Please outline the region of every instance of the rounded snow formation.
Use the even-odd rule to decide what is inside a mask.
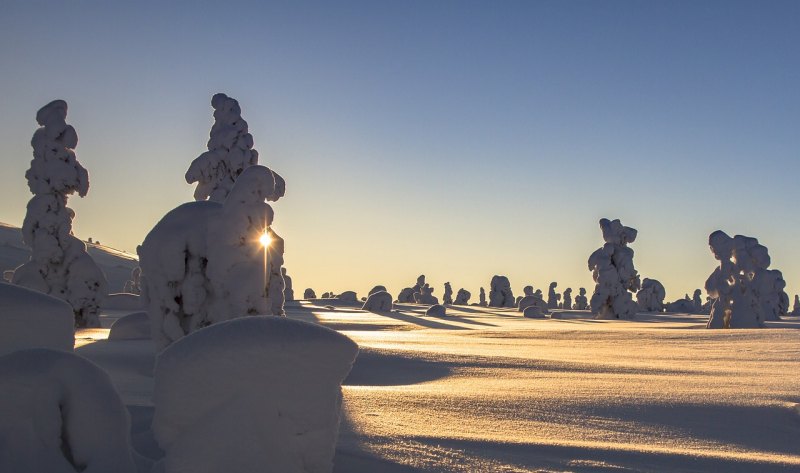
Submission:
[[[623,226],[618,219],[610,220],[603,218],[599,222],[605,244],[590,255],[588,262],[588,268],[593,274],[593,279],[596,283],[595,290],[590,303],[592,312],[596,319],[634,319],[638,308],[637,303],[633,301],[631,291],[636,292],[640,287],[639,276],[633,265],[634,251],[626,245],[635,241],[637,234],[635,229]]]
[[[387,291],[378,291],[370,294],[362,308],[364,310],[372,312],[389,312],[393,309],[392,297]]]
[[[309,288],[306,288],[304,292],[304,299],[314,299],[316,298],[316,294],[313,289]]]
[[[542,307],[538,305],[528,305],[523,311],[523,316],[526,318],[545,318],[545,313]]]
[[[341,383],[347,375],[358,352],[358,346],[342,334],[315,324],[278,317],[245,317],[211,326],[193,333],[168,347],[157,358],[155,376],[153,432],[158,443],[165,452],[162,466],[166,472],[186,471],[195,473],[310,472],[331,472],[342,402]]]
[[[287,273],[286,268],[280,268],[284,282],[284,301],[294,301],[294,293],[292,285],[292,281],[291,277]]]
[[[490,285],[489,302],[489,307],[514,307],[516,304],[516,300],[513,295],[508,277],[496,275],[492,277]]]
[[[425,315],[429,316],[433,316],[440,317],[446,316],[446,309],[444,305],[436,304],[427,309]]]
[[[412,303],[416,302],[415,294],[420,294],[423,286],[425,286],[425,275],[418,276],[416,284],[412,287],[402,289],[398,296],[397,302],[402,303]]]
[[[665,311],[672,313],[695,313],[695,307],[694,303],[690,300],[683,298],[670,303],[665,305]]]
[[[434,305],[439,303],[438,298],[432,294],[435,289],[431,287],[426,283],[420,288],[420,292],[413,293],[414,302],[420,304],[427,304]]]
[[[767,248],[759,243],[757,239],[741,235],[737,235],[732,238],[719,229],[709,236],[709,247],[720,264],[709,277],[705,285],[706,291],[714,300],[707,326],[709,328],[754,328],[763,327],[766,320],[780,320],[780,316],[787,313],[789,305],[788,295],[784,292],[785,284],[780,271],[767,269],[772,264]]]
[[[352,291],[346,291],[336,296],[336,299],[338,299],[344,302],[351,303],[356,303],[358,302],[358,298],[356,292]]]
[[[544,300],[539,297],[535,295],[528,295],[519,300],[518,307],[518,311],[522,312],[524,313],[527,308],[532,307],[538,307],[539,311],[543,314],[549,313],[548,304]]]
[[[110,310],[140,310],[144,308],[142,299],[139,295],[131,293],[110,293],[105,299],[103,303],[103,308]]]
[[[368,296],[378,292],[388,292],[387,288],[385,286],[381,285],[378,285],[374,287],[368,292]]]
[[[43,348],[71,352],[74,346],[74,315],[72,307],[64,301],[48,295],[22,287],[0,282],[0,355],[31,348]]]
[[[0,410],[3,414],[0,424],[0,437],[2,444],[0,451],[0,471],[6,472],[89,473],[136,473],[130,446],[130,426],[128,412],[106,373],[91,362],[75,354],[45,349],[21,350],[0,358]]]
[[[111,325],[108,337],[109,340],[130,340],[147,339],[151,338],[151,327],[149,318],[147,312],[136,312],[122,317],[117,320]]]
[[[579,295],[575,297],[575,301],[573,309],[578,310],[588,310],[588,299],[586,296],[586,288],[579,288]]]
[[[452,303],[455,305],[469,305],[469,301],[471,297],[471,293],[462,288],[458,290],[455,301]]]
[[[87,194],[89,187],[88,172],[77,160],[74,150],[79,140],[74,128],[66,123],[67,103],[62,100],[55,100],[39,110],[35,119],[41,127],[35,131],[31,141],[33,149],[33,160],[25,175],[30,190],[34,195],[27,205],[27,210],[22,228],[23,242],[32,249],[30,260],[16,269],[12,277],[12,283],[55,296],[68,302],[73,308],[76,327],[100,327],[98,312],[103,299],[107,293],[107,282],[104,274],[87,252],[86,245],[72,234],[72,221],[76,213],[67,206],[68,196],[76,192],[82,197]]]
[[[149,233],[138,250],[145,288],[145,305],[151,319],[153,337],[158,350],[193,331],[214,323],[248,315],[283,315],[284,285],[280,268],[283,263],[283,241],[270,227],[274,211],[264,200],[274,194],[276,187],[275,174],[266,167],[257,165],[247,168],[241,175],[224,204],[208,201],[186,203],[167,213]],[[272,240],[266,250],[259,240],[265,229]]]
[[[647,312],[661,312],[664,308],[664,300],[666,293],[664,286],[659,281],[654,279],[644,278],[641,285],[641,289],[636,294],[637,303],[639,307],[639,310]]]

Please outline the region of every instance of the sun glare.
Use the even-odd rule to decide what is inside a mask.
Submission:
[[[272,239],[270,235],[269,234],[265,232],[260,236],[259,241],[260,242],[262,246],[267,247],[270,245]]]

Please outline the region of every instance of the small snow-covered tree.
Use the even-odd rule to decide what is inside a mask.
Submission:
[[[107,282],[105,276],[86,250],[86,245],[72,234],[72,221],[76,213],[66,205],[68,197],[76,192],[83,198],[89,190],[88,172],[77,160],[74,150],[78,142],[78,136],[74,128],[66,123],[67,103],[62,100],[55,100],[37,111],[36,119],[40,127],[35,132],[31,141],[34,159],[25,175],[30,189],[34,196],[29,202],[22,229],[23,240],[32,250],[31,259],[15,270],[12,282],[65,300],[73,307],[76,327],[100,327],[98,313],[101,302],[107,294]]]

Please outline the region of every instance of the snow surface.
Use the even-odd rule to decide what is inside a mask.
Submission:
[[[129,414],[106,373],[92,362],[71,353],[42,349],[21,350],[0,358],[0,472],[91,473],[135,473],[136,469],[130,447],[130,427]]]
[[[0,356],[19,350],[31,348],[46,348],[71,352],[74,344],[74,314],[71,306],[63,300],[23,287],[0,282]]]
[[[800,318],[790,316],[759,330],[705,331],[707,316],[679,314],[667,315],[639,313],[635,321],[592,320],[589,311],[554,311],[553,318],[526,319],[515,309],[449,306],[447,319],[424,317],[427,306],[399,303],[394,312],[375,314],[343,306],[322,307],[328,300],[287,304],[287,318],[318,323],[341,332],[359,343],[360,353],[343,387],[343,410],[334,473],[415,472],[594,472],[598,471],[791,472],[800,471]],[[151,434],[154,350],[149,340],[107,341],[105,329],[78,331],[76,351],[98,363],[109,372],[133,416],[132,432],[136,449],[153,460],[163,457]],[[105,327],[119,313],[102,316]]]
[[[163,462],[165,472],[219,473],[270,473],[331,472],[341,409],[341,383],[350,370],[358,351],[356,343],[339,333],[315,324],[273,316],[242,317],[216,324],[195,332],[172,344],[157,357],[155,380],[153,430],[158,443],[166,453]]]
[[[151,339],[151,324],[147,312],[135,312],[124,316],[113,322],[110,327],[108,337],[109,340],[126,340]]]

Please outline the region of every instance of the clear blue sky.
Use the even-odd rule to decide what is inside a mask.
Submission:
[[[395,293],[425,272],[441,297],[443,281],[477,292],[495,273],[508,275],[516,292],[525,284],[592,287],[585,259],[601,242],[598,218],[617,218],[639,230],[635,263],[641,275],[662,280],[671,300],[702,285],[715,264],[705,242],[715,228],[756,237],[770,249],[774,267],[783,270],[791,293],[800,291],[800,252],[797,248],[800,150],[800,2],[668,1],[445,2],[441,1],[280,3],[188,2],[45,2],[4,0],[0,6],[0,221],[20,225],[29,195],[25,180],[36,109],[58,97],[70,102],[69,118],[79,133],[78,157],[92,175],[89,196],[69,201],[77,213],[75,234],[131,251],[166,211],[191,198],[192,188],[182,180],[190,161],[204,151],[211,121],[210,95],[222,91],[239,100],[264,163],[282,174],[287,182],[287,196],[275,204],[275,229],[286,238],[286,263],[297,289],[365,291],[375,284],[385,284]]]

